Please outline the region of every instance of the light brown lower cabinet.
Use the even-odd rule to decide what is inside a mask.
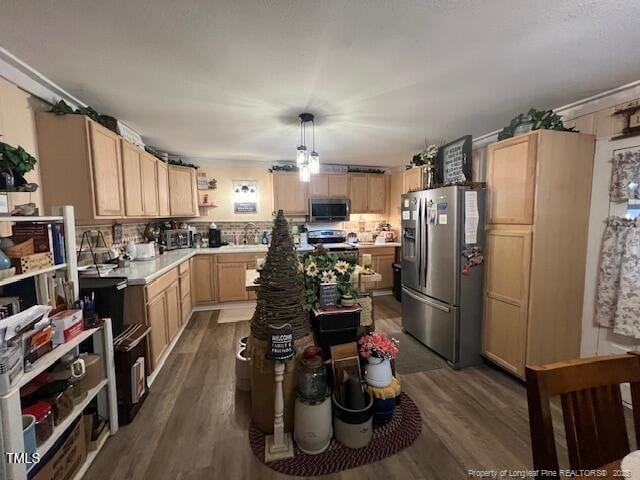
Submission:
[[[218,256],[217,271],[216,279],[217,277],[218,301],[221,302],[242,301],[256,298],[255,292],[247,292],[246,287],[246,270],[256,269],[256,259],[267,255],[263,253],[258,254],[252,253],[250,254],[227,254]]]
[[[125,304],[124,319],[125,323],[143,323],[152,329],[148,335],[148,373],[152,372],[157,366],[168,345],[175,339],[185,319],[183,300],[180,288],[179,270],[177,266],[149,284],[142,286],[129,286],[125,292]],[[189,291],[185,295],[189,299],[187,319],[191,309]]]
[[[396,247],[374,247],[366,248],[367,247],[358,249],[361,261],[363,254],[372,254],[372,269],[376,272],[381,274],[382,280],[378,282],[374,282],[366,284],[366,290],[381,289],[390,289],[393,285],[393,264],[396,260]]]
[[[191,280],[190,267],[191,261],[186,261],[179,265],[179,269],[180,302],[181,308],[181,324],[185,323],[188,319],[191,313],[192,307]]]
[[[194,256],[191,260],[191,300],[194,306],[200,306],[209,304],[249,300],[256,298],[255,292],[247,292],[245,284],[246,280],[246,270],[256,269],[256,259],[267,255],[263,253],[243,253],[233,254],[229,253],[217,255],[205,254]],[[187,299],[182,295],[183,302]]]
[[[149,355],[151,364],[150,367],[153,371],[168,344],[166,328],[166,319],[167,315],[164,295],[160,294],[149,302],[146,307],[146,316],[147,324],[151,329],[148,338]]]
[[[179,283],[176,281],[169,286],[165,292],[166,312],[167,338],[170,341],[174,339],[178,332],[182,323],[182,319],[181,304],[179,294]]]
[[[484,354],[492,361],[518,376],[523,377],[526,358],[527,313],[529,290],[529,278],[531,255],[531,227],[524,226],[519,228],[499,229],[487,229],[486,236],[485,296],[484,302],[483,345]]]
[[[197,255],[192,258],[191,269],[191,287],[193,303],[197,306],[217,302],[216,281],[216,265],[217,255]]]
[[[217,276],[219,297],[219,302],[248,300],[248,295],[245,287],[246,269],[246,263],[242,262],[235,262],[231,263],[219,263],[218,266]]]
[[[393,286],[393,265],[396,260],[395,253],[390,254],[380,255],[377,258],[377,263],[375,269],[378,272],[382,275],[382,280],[375,285],[379,289],[391,289]]]

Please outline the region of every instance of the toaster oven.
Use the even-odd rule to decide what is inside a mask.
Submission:
[[[160,243],[165,246],[167,250],[172,250],[191,247],[193,242],[192,231],[188,229],[170,229],[166,230],[163,230],[160,235]]]

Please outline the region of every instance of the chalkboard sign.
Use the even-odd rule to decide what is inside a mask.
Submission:
[[[471,135],[467,135],[440,147],[438,155],[442,184],[450,184],[471,181],[471,175],[472,169],[471,165],[472,155],[471,149],[472,139]]]
[[[319,299],[320,307],[323,308],[329,306],[337,305],[338,300],[339,296],[337,287],[337,283],[320,283],[320,292]]]
[[[269,360],[284,361],[291,359],[295,354],[295,349],[293,343],[293,327],[289,324],[285,324],[281,326],[277,326],[269,325],[271,331],[266,356]]]

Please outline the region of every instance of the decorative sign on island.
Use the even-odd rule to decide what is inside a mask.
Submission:
[[[266,356],[268,359],[276,361],[285,361],[291,359],[295,354],[295,349],[293,343],[293,327],[289,324],[285,324],[280,326],[268,325],[271,331]]]
[[[330,306],[337,305],[339,297],[339,291],[338,293],[337,283],[321,283],[320,286],[319,299],[320,307],[324,308]]]
[[[471,162],[472,156],[471,149],[472,139],[471,135],[467,135],[440,147],[439,154],[440,171],[442,172],[442,183],[446,185],[449,184],[471,181]]]

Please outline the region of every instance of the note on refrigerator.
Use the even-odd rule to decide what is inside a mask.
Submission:
[[[465,194],[465,237],[465,244],[477,244],[477,235],[479,220],[477,195],[477,191],[466,191]]]

